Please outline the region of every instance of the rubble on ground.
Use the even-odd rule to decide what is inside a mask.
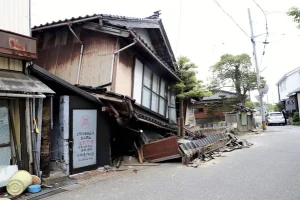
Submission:
[[[246,139],[238,139],[235,135],[231,133],[227,133],[228,142],[223,146],[220,147],[212,151],[208,152],[199,153],[197,157],[188,163],[188,166],[193,167],[197,167],[201,164],[209,161],[218,157],[222,156],[222,153],[225,152],[230,152],[237,149],[248,148],[250,148],[253,144],[248,142]]]
[[[236,149],[249,148],[252,144],[243,139],[238,139],[235,135],[236,128],[233,123],[229,126],[223,126],[203,128],[195,127],[191,129],[185,129],[187,134],[183,137],[178,137],[173,134],[159,135],[158,133],[144,134],[141,130],[139,141],[133,142],[133,153],[131,156],[127,157],[122,156],[115,159],[113,164],[117,169],[121,166],[158,166],[150,164],[164,161],[164,162],[177,159],[177,160],[181,159],[181,162],[186,165],[195,167],[201,163],[206,162],[219,156],[224,152],[229,152]]]

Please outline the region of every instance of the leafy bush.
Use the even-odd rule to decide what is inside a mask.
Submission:
[[[293,122],[299,122],[300,121],[299,118],[299,112],[295,112],[293,116]]]
[[[300,126],[300,122],[293,122],[292,124],[296,126]]]

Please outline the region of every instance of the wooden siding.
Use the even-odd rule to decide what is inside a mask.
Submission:
[[[73,36],[68,29],[64,29],[61,33],[57,32],[55,36],[49,38],[47,35],[36,35],[38,39],[39,47],[38,51],[39,59],[35,61],[36,64],[50,72],[71,83],[72,84],[76,84],[78,65],[79,61],[81,44],[75,40]],[[83,54],[80,77],[79,78],[79,84],[89,86],[99,86],[110,82],[110,77],[112,61],[112,56],[116,43],[116,37],[106,34],[86,30],[82,30],[80,34],[80,38],[84,46]],[[56,39],[56,37],[60,37],[61,39]],[[74,31],[78,33],[78,29]]]
[[[10,70],[15,71],[22,71],[22,62],[21,60],[11,59],[13,58],[8,58],[0,57],[0,69]]]
[[[133,71],[134,59],[133,55],[130,51],[126,50],[121,52],[120,51],[119,60],[119,61],[116,68],[116,77],[115,82],[116,80],[115,92],[118,93],[125,95],[132,96],[132,85]]]

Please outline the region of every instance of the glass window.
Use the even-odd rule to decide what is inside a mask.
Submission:
[[[151,91],[145,87],[143,87],[142,98],[142,105],[150,109],[151,93]]]
[[[160,97],[159,108],[159,114],[160,114],[165,116],[166,102],[166,100]]]
[[[167,111],[166,113],[168,98],[167,85],[166,81],[162,80],[161,79],[161,78],[152,72],[148,67],[144,66],[143,84],[142,101],[142,105],[152,110],[153,111],[158,113],[166,117],[167,115]],[[175,99],[174,101],[174,106],[175,104]]]
[[[155,74],[153,74],[153,80],[152,91],[158,94],[159,94],[159,77]]]
[[[175,104],[175,95],[172,93],[171,92],[170,99],[170,104],[174,106]]]
[[[147,88],[151,88],[151,79],[152,73],[148,67],[145,67],[144,74],[144,86],[149,87]]]
[[[202,108],[195,108],[194,111],[196,113],[203,113],[204,111],[204,109]]]
[[[152,93],[152,96],[151,109],[152,110],[156,112],[158,112],[158,95],[154,93]]]
[[[165,97],[166,95],[166,84],[164,80],[162,78],[161,80],[160,94],[160,96]]]

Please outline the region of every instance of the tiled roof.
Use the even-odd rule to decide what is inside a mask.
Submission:
[[[203,100],[201,101],[207,101],[216,100],[220,100],[223,98],[220,96],[224,95],[226,99],[227,98],[235,97],[236,95],[235,93],[227,91],[219,90],[219,91],[208,97],[203,97]]]
[[[145,18],[140,18],[121,16],[117,15],[101,14],[94,14],[92,15],[88,15],[84,16],[74,17],[67,19],[55,21],[49,22],[51,23],[42,24],[38,26],[34,26],[32,31],[35,31],[35,29],[46,28],[51,28],[51,26],[59,26],[62,24],[70,23],[74,23],[91,20],[99,18],[105,19],[109,20],[110,19],[131,20],[136,20],[152,22],[156,23],[156,22],[160,21],[160,19],[158,15],[153,15],[149,17]],[[137,33],[132,30],[134,33],[143,44],[149,50],[170,70],[171,70],[174,75],[178,77],[178,73],[172,68],[173,64],[173,62],[165,59],[158,55],[147,43],[147,42],[142,39]],[[123,29],[128,30],[126,27],[122,27]],[[108,24],[110,23],[108,22],[104,22]]]
[[[106,88],[97,88],[88,86],[76,85],[79,88],[95,96],[95,97],[100,99],[103,104],[107,103],[111,104],[114,108],[116,111],[129,114],[133,114],[131,112],[135,113],[134,117],[135,116],[137,120],[144,121],[144,122],[154,124],[159,127],[171,131],[176,132],[178,126],[171,124],[162,121],[155,118],[150,115],[136,111],[135,106],[133,106],[136,100],[128,96],[109,91],[106,90]],[[132,107],[131,111],[127,103],[130,103]],[[116,101],[119,100],[123,100],[119,102]],[[125,118],[127,117],[128,118],[130,116],[125,116]]]
[[[80,16],[76,17],[72,17],[72,18],[55,21],[44,23],[46,24],[41,24],[33,27],[33,29],[38,28],[44,27],[45,26],[49,26],[62,23],[75,21],[80,20],[82,20],[92,18],[101,17],[104,19],[122,19],[133,20],[150,21],[158,21],[159,18],[141,18],[129,17],[116,15],[104,14],[94,14],[92,15]]]

